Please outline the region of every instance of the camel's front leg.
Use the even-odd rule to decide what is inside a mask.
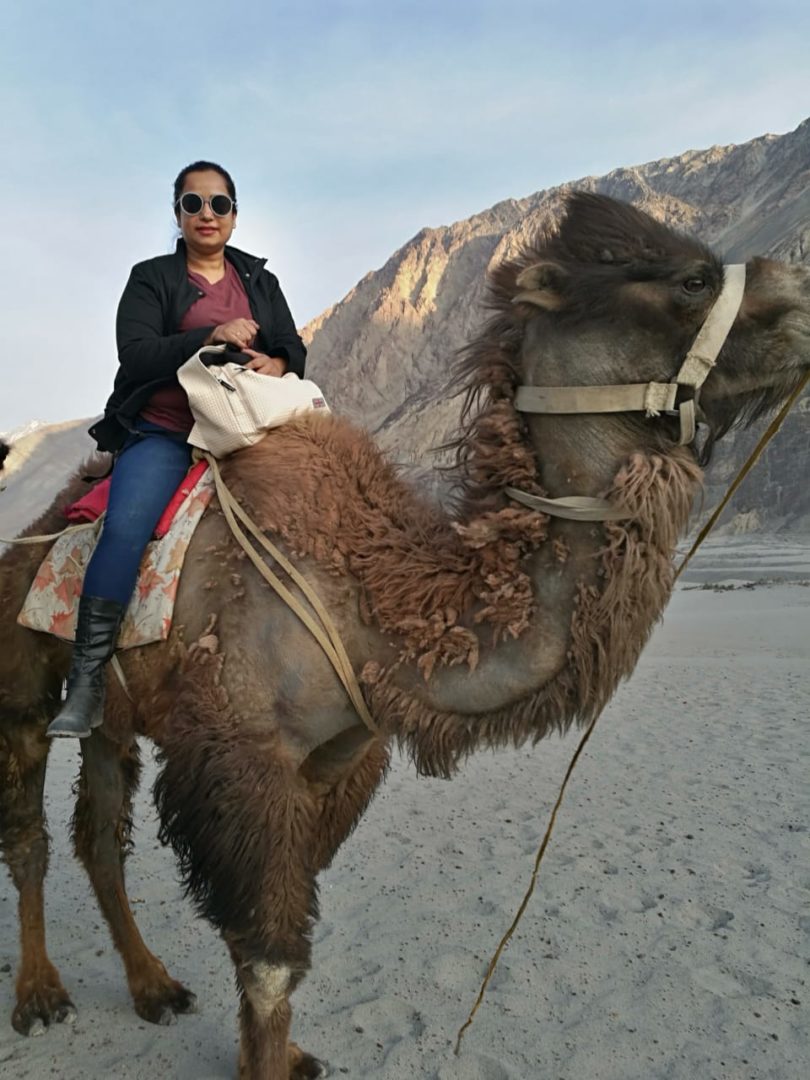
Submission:
[[[240,962],[235,956],[237,975],[242,995],[240,1006],[240,1045],[239,1074],[240,1080],[270,1080],[288,1080],[290,1075],[289,1048],[289,1036],[291,1020],[291,1010],[289,999],[291,969],[282,964],[271,965],[262,961]]]
[[[266,781],[255,788],[266,793],[258,830],[254,817],[250,848],[235,852],[231,866],[232,880],[240,880],[239,897],[226,908],[213,913],[231,950],[240,991],[240,1080],[310,1080],[327,1075],[325,1065],[289,1041],[292,1009],[288,998],[310,967],[310,930],[317,909],[315,875],[311,862],[313,828],[319,819],[312,799],[296,773],[275,767],[268,762],[258,765]],[[250,815],[248,790],[244,791],[245,810]]]
[[[140,767],[137,745],[134,740],[127,746],[119,746],[98,730],[81,744],[82,764],[73,828],[75,850],[87,871],[103,914],[109,926],[114,943],[124,962],[128,983],[138,1015],[151,1023],[169,1024],[176,1014],[192,1012],[196,1006],[196,997],[180,983],[170,977],[161,961],[150,952],[143,941],[131,911],[125,886],[123,867],[129,844],[132,800],[138,782]]]
[[[8,736],[0,738],[0,847],[18,892],[21,947],[21,958],[16,987],[16,1003],[11,1022],[20,1035],[38,1035],[52,1022],[71,1022],[75,1017],[75,1009],[46,950],[43,888],[48,862],[48,840],[43,811],[43,790],[49,744],[39,730],[21,723],[13,728],[8,720]]]
[[[387,745],[374,740],[343,761],[328,754],[313,754],[297,775],[275,771],[279,782],[269,787],[278,798],[272,800],[273,821],[268,834],[281,858],[267,866],[266,888],[256,898],[257,928],[263,927],[264,942],[232,940],[231,947],[241,991],[240,1022],[241,1033],[240,1080],[315,1080],[326,1075],[326,1066],[288,1040],[291,1018],[289,995],[308,967],[309,947],[307,927],[315,896],[314,875],[327,865],[355,825],[385,775],[390,757]],[[285,1056],[288,1072],[283,1071]]]
[[[315,817],[313,803],[295,773],[269,767],[262,830],[254,828],[249,840],[251,850],[234,851],[230,879],[241,881],[237,902],[218,912],[216,919],[231,950],[240,989],[240,1080],[309,1080],[326,1075],[325,1065],[289,1041],[291,1014],[289,997],[310,966],[310,931],[316,908],[315,875],[309,863]]]
[[[215,686],[208,684],[201,664],[194,682],[182,688],[176,699],[176,709],[162,743],[164,767],[154,789],[162,824],[161,837],[171,843],[179,858],[183,876],[202,913],[220,930],[234,958],[241,999],[240,1077],[244,1080],[307,1080],[324,1074],[318,1062],[289,1043],[290,1014],[289,995],[309,968],[311,928],[317,909],[312,854],[317,809],[304,781],[287,761],[274,736],[247,730],[231,717]]]
[[[302,1050],[289,1040],[291,1009],[289,1001],[289,970],[281,966],[258,967],[254,964],[249,971],[237,965],[238,978],[243,994],[240,1009],[240,1043],[239,1080],[318,1080],[328,1074],[325,1064]]]
[[[374,739],[363,743],[354,755],[345,760],[330,755],[328,747],[311,754],[300,771],[310,790],[316,809],[316,821],[313,836],[313,867],[317,874],[328,867],[340,847],[354,829],[385,776],[390,762],[390,751],[387,743]]]

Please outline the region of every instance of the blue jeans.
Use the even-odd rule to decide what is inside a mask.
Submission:
[[[128,604],[135,587],[140,563],[146,547],[163,512],[188,471],[191,460],[191,449],[184,434],[138,419],[135,423],[136,432],[129,437],[116,459],[112,474],[109,502],[101,534],[86,571],[82,594]]]

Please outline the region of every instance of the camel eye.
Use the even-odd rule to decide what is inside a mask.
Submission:
[[[695,296],[705,290],[706,286],[706,281],[700,277],[690,277],[683,282],[683,289],[688,293]]]

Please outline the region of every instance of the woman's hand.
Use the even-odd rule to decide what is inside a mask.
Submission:
[[[252,358],[248,362],[243,365],[245,369],[256,371],[260,374],[269,375],[277,377],[283,376],[286,370],[286,361],[279,357],[272,357],[255,351],[249,348],[243,348],[241,351]]]
[[[243,350],[252,343],[259,329],[259,324],[252,319],[238,318],[215,327],[204,344],[216,344],[223,343],[233,345]]]

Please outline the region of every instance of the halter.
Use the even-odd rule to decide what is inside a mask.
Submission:
[[[543,387],[522,385],[517,388],[515,407],[519,412],[545,414],[584,414],[630,412],[643,412],[650,418],[663,414],[678,415],[680,423],[679,445],[690,445],[696,436],[696,408],[700,389],[713,368],[739,311],[745,290],[746,264],[725,265],[723,287],[700,329],[676,376],[668,383],[654,382],[603,386]],[[504,492],[511,498],[535,510],[569,520],[600,521],[625,520],[631,514],[603,499],[581,496],[571,496],[554,499],[537,496],[513,487],[507,487]],[[680,401],[677,396],[684,388],[691,393]]]

